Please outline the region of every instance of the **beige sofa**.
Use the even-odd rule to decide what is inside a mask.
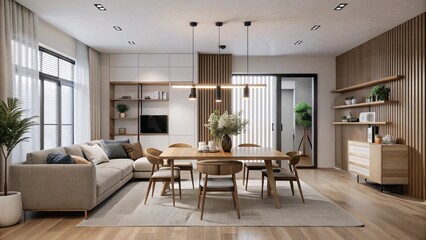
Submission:
[[[87,218],[87,211],[92,209],[133,178],[150,178],[151,165],[146,158],[141,158],[135,161],[128,159],[110,159],[110,161],[96,165],[90,164],[47,164],[46,159],[47,155],[53,152],[80,156],[85,157],[79,145],[74,145],[33,152],[27,154],[27,160],[21,163],[10,165],[10,190],[20,191],[22,195],[23,207],[25,211],[84,211]]]

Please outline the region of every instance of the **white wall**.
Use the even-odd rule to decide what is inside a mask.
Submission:
[[[76,46],[75,39],[47,22],[40,18],[39,19],[39,41],[42,45],[42,46],[52,50],[72,59],[75,59],[76,50]]]
[[[254,56],[250,58],[250,73],[253,74],[257,73],[262,74],[275,74],[310,73],[314,73],[318,74],[318,132],[318,141],[317,146],[318,152],[318,167],[334,167],[335,157],[334,155],[335,151],[335,129],[331,123],[334,121],[334,113],[330,107],[333,106],[334,96],[330,91],[335,89],[335,83],[336,79],[335,70],[335,57],[296,57],[278,56],[266,57],[260,56],[258,57]],[[233,56],[233,73],[246,73],[246,56]]]

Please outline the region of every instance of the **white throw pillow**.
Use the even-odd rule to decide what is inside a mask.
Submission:
[[[108,156],[106,155],[104,151],[98,144],[90,146],[88,145],[80,145],[84,154],[88,160],[92,162],[95,165],[99,164],[103,162],[108,162],[109,160]]]

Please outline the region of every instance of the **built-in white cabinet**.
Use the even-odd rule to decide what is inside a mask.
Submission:
[[[142,67],[164,67],[168,68],[170,65],[170,54],[139,54],[139,66]]]
[[[110,66],[113,67],[136,67],[136,69],[139,65],[138,54],[110,54]]]

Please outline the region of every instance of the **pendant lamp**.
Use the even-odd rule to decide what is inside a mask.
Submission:
[[[249,71],[249,26],[251,26],[251,22],[250,21],[246,21],[245,23],[244,21],[244,26],[248,27],[247,28],[247,59],[246,57],[247,63],[247,69],[246,80],[248,83]],[[243,91],[243,99],[249,99],[249,86],[250,85],[246,84]]]
[[[197,25],[197,22],[190,22],[190,26],[192,27],[192,68],[193,66],[192,73],[192,85],[189,97],[188,99],[191,100],[196,100],[196,90],[194,82],[194,73],[195,69],[194,60],[195,55],[194,52],[194,29]]]
[[[220,50],[223,48],[223,49],[227,46],[222,46],[220,43],[220,27],[224,24],[221,22],[216,22],[216,26],[218,27],[218,42],[219,58],[219,62],[221,61],[220,55],[221,56]],[[221,87],[219,82],[219,78],[217,78],[216,94],[215,101],[215,102],[219,102],[218,103],[222,101],[221,96]],[[220,65],[219,63],[218,71],[218,77],[220,73]]]

